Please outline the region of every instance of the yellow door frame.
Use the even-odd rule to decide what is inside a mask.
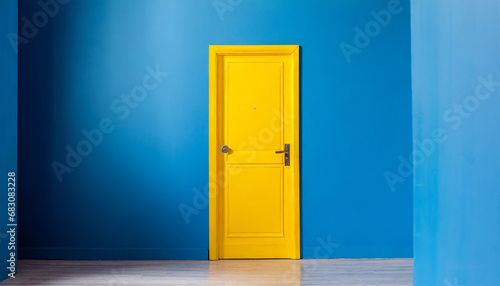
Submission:
[[[300,190],[299,143],[299,45],[257,45],[259,46],[245,45],[225,46],[211,45],[209,48],[209,260],[219,260],[219,207],[220,203],[217,195],[223,189],[219,184],[221,176],[218,171],[222,163],[223,153],[220,153],[222,128],[218,127],[222,120],[220,116],[219,107],[222,99],[219,87],[219,69],[220,57],[228,55],[236,55],[240,56],[251,55],[290,55],[292,58],[292,94],[293,92],[292,108],[293,112],[291,120],[293,136],[292,149],[290,156],[291,164],[294,207],[294,253],[291,258],[294,259],[300,259],[300,198],[299,194]]]

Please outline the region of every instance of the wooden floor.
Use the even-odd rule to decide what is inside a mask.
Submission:
[[[5,285],[117,285],[257,285],[382,285],[386,286],[393,285],[397,286],[412,285],[412,259],[328,259],[324,260],[232,260],[210,261],[72,261],[50,260],[20,260],[19,265],[19,272],[15,279],[9,278],[0,284]]]

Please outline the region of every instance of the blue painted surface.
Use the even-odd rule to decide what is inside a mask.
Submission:
[[[93,258],[113,258],[117,250],[129,251],[130,257],[141,259],[149,255],[134,255],[136,249],[161,249],[155,258],[206,259],[208,251],[208,211],[205,194],[208,177],[208,45],[297,44],[301,46],[302,242],[303,257],[412,257],[412,176],[396,184],[392,192],[383,173],[397,169],[399,155],[407,156],[411,150],[410,40],[409,2],[381,1],[234,1],[231,9],[212,1],[150,1],[128,0],[83,1],[75,0],[61,6],[58,14],[21,49],[20,126],[20,169],[26,178],[21,190],[23,209],[19,219],[25,224],[20,242],[25,249],[23,257],[50,258],[56,247],[59,258],[89,258],[80,249],[93,249]],[[92,152],[80,160],[70,156],[71,173],[61,173],[62,183],[53,171],[53,161],[61,171],[68,155],[86,138],[82,131],[98,128],[104,117],[112,121],[98,146],[92,145]],[[170,74],[136,106],[121,101],[122,94],[129,94],[148,75],[147,67],[157,68]],[[356,25],[363,28],[375,18],[380,16],[385,27],[372,27],[371,36],[357,36]],[[20,11],[29,19],[38,9],[36,2],[22,1]],[[388,10],[388,2],[397,7],[390,20],[378,11]],[[185,220],[179,208],[192,214]],[[349,64],[340,46],[345,41],[343,46],[350,59]],[[96,130],[93,137],[97,143],[101,138]],[[81,151],[85,152],[86,143],[81,143]]]
[[[8,268],[13,260],[17,260],[17,226],[7,226],[7,224],[16,224],[17,217],[13,216],[14,221],[9,221],[9,211],[8,176],[9,172],[17,172],[17,55],[6,36],[17,34],[17,0],[0,0],[0,99],[0,262],[0,281],[8,277],[9,273],[15,273],[17,270],[17,261],[13,261],[14,263],[13,268]],[[14,239],[11,244],[11,232]],[[14,258],[11,258],[11,253],[14,253]],[[10,231],[12,227],[15,231]]]
[[[500,21],[500,1],[468,1],[412,1],[412,42],[413,114],[414,138],[420,141],[427,140],[427,146],[434,146],[434,151],[429,153],[420,164],[416,164],[415,195],[414,285],[420,286],[437,285],[478,285],[487,286],[500,285],[500,177],[498,173],[500,166],[500,136],[497,123],[500,119],[500,36],[498,32]],[[433,138],[433,132],[442,133],[436,137],[442,143],[431,143],[427,139]]]

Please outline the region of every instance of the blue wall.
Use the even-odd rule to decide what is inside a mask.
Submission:
[[[208,178],[208,45],[251,44],[301,45],[302,249],[304,258],[337,257],[412,257],[412,175],[387,184],[387,172],[397,172],[400,154],[407,157],[411,150],[410,14],[408,1],[246,1],[204,1],[183,0],[173,1],[134,0],[84,1],[75,0],[59,6],[59,11],[20,51],[20,129],[20,171],[26,179],[20,191],[24,211],[20,215],[22,256],[29,258],[74,258],[107,259],[111,258],[208,259],[208,211],[205,194]],[[159,76],[158,86],[147,91],[142,101],[131,100],[126,96],[132,92],[142,99],[143,78],[158,67],[169,76]],[[20,13],[29,20],[39,8],[35,1],[21,1]],[[92,133],[96,144],[90,146],[83,131],[98,128],[103,123],[102,131]],[[356,28],[365,29],[367,24],[371,36],[361,35]],[[88,156],[75,157],[73,153],[78,147]],[[384,25],[374,24],[377,17]]]
[[[500,36],[498,29],[500,22],[500,1],[412,1],[412,63],[413,85],[413,123],[415,140],[426,143],[422,147],[415,145],[415,149],[423,156],[416,162],[415,197],[414,285],[446,285],[478,285],[487,286],[500,285],[500,177],[498,173],[500,166],[500,136],[498,125],[500,118]]]
[[[14,45],[13,47],[9,38],[14,38],[17,33],[17,0],[0,0],[0,93],[0,262],[0,281],[10,275],[16,274],[17,266],[17,229],[16,222],[17,218],[14,212],[12,217],[13,221],[9,221],[13,210],[7,208],[11,207],[17,208],[17,202],[13,201],[16,197],[16,190],[7,189],[13,187],[17,187],[12,185],[8,186],[8,181],[11,177],[10,183],[18,183],[11,180],[17,180],[17,176],[13,177],[8,174],[12,172],[17,173],[17,52]],[[10,199],[16,206],[8,205]],[[14,240],[11,241],[11,233]],[[14,263],[10,269],[12,261]]]

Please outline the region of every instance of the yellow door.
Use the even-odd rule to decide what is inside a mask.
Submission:
[[[210,259],[277,258],[300,258],[299,235],[299,166],[298,81],[299,67],[298,46],[210,46],[210,101],[211,105],[210,128],[210,175],[211,179],[210,212]]]

